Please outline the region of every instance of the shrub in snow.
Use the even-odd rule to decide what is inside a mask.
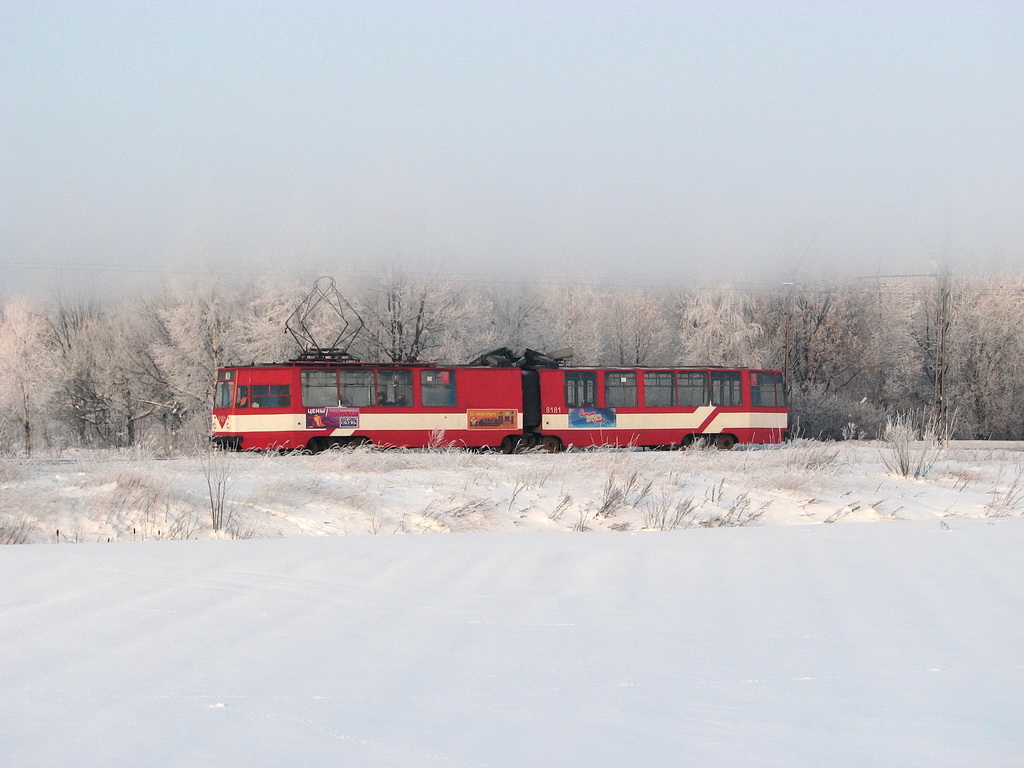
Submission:
[[[657,494],[648,498],[641,510],[641,517],[644,528],[651,530],[672,530],[689,527],[693,521],[697,508],[692,497],[681,500],[670,494]]]
[[[26,519],[22,518],[17,520],[6,519],[0,520],[0,545],[17,544],[23,544],[28,542],[35,527]]]
[[[1024,514],[1024,485],[1021,481],[1024,474],[1019,468],[1017,474],[1008,486],[996,488],[991,493],[991,501],[985,506],[985,514],[989,517],[1004,517]]]
[[[926,476],[942,453],[942,447],[930,422],[920,426],[921,419],[914,419],[910,414],[898,414],[887,420],[881,447],[881,456],[883,463],[890,472],[905,477],[921,478]]]
[[[199,459],[200,466],[208,489],[211,514],[211,523],[214,531],[218,531],[224,528],[229,521],[226,498],[230,480],[229,473],[229,454],[212,446],[204,453],[200,454]]]
[[[760,519],[767,510],[772,502],[766,500],[754,508],[749,492],[742,492],[736,496],[727,508],[723,505],[700,521],[700,527],[743,527]],[[722,504],[722,499],[720,494],[716,500],[716,504]]]
[[[779,452],[779,463],[784,468],[793,471],[812,474],[834,471],[837,465],[840,452],[839,448],[814,442],[804,441],[796,441],[789,449]]]

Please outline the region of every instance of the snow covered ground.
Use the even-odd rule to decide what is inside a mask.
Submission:
[[[0,460],[0,541],[55,542],[94,542],[174,539],[499,531],[632,531],[708,527],[1019,516],[1024,514],[1024,451],[1019,443],[962,443],[942,449],[911,445],[908,464],[923,471],[920,477],[903,476],[890,469],[897,459],[888,443],[821,443],[802,441],[784,446],[733,451],[695,450],[682,452],[602,451],[504,456],[457,451],[418,452],[359,450],[313,456],[221,453],[159,460],[141,453],[83,452],[52,458]],[[218,531],[211,526],[214,509],[223,517]]]
[[[0,525],[9,536],[39,545],[0,547],[0,765],[7,766],[919,766],[1018,766],[1024,763],[1024,454],[1018,445],[963,444],[945,449],[919,479],[891,473],[884,445],[800,443],[772,450],[498,456],[457,453],[360,452],[321,456],[218,455],[204,470],[198,459],[103,455],[5,461],[0,467]],[[226,518],[222,531],[211,530],[211,486]]]

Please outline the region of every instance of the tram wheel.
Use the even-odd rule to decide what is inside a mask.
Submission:
[[[527,433],[520,437],[515,447],[515,451],[518,453],[524,453],[536,447],[538,442],[537,440],[537,436],[531,433]]]
[[[548,435],[541,437],[541,446],[547,453],[560,453],[563,449],[563,445],[561,440],[557,436]]]
[[[731,435],[727,434],[723,434],[716,436],[714,443],[719,450],[728,450],[732,449],[736,442],[735,438]]]

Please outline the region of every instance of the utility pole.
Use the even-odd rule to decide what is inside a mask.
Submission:
[[[791,367],[790,364],[791,352],[790,348],[792,317],[792,296],[795,283],[791,282],[787,282],[782,285],[788,287],[785,303],[784,346],[783,375],[784,389],[787,404],[790,400],[791,389],[790,378]]]
[[[937,280],[936,314],[935,319],[936,346],[933,380],[932,422],[937,435],[941,440],[945,438],[948,426],[948,416],[945,395],[945,380],[948,364],[946,350],[947,334],[950,324],[949,312],[950,284],[948,271],[935,276]]]

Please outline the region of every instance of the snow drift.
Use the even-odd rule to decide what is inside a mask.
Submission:
[[[5,464],[0,492],[6,519],[20,521],[40,545],[0,547],[0,680],[0,763],[13,767],[84,766],[694,766],[1019,766],[1024,760],[1024,524],[1018,499],[1021,452],[968,446],[945,451],[921,479],[890,474],[876,446],[808,446],[773,451],[673,454],[614,452],[558,456],[369,453],[306,457],[227,456],[224,500],[231,523],[215,532],[209,522],[210,488],[196,459],[93,456]],[[170,541],[162,522],[188,511],[196,518],[189,540]],[[681,504],[686,515],[676,525],[665,523]],[[445,531],[450,535],[371,535]]]

